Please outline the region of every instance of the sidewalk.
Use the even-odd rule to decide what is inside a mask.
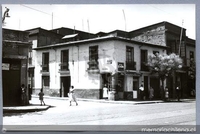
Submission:
[[[6,107],[3,107],[3,112],[6,113],[15,113],[32,112],[41,111],[49,109],[52,106],[48,105],[42,106],[38,103],[38,96],[34,95],[32,95],[32,100],[31,100],[29,105],[25,106]],[[165,102],[161,100],[144,101],[132,100],[118,100],[114,101],[102,99],[98,100],[94,99],[89,99],[77,98],[78,101],[84,101],[100,103],[104,103],[119,104],[128,104],[132,105],[147,104],[158,103],[162,103],[177,102],[176,100],[172,100],[168,102]],[[44,99],[49,99],[53,101],[54,99],[57,100],[61,100],[66,101],[70,98],[66,97],[56,97],[44,96]],[[181,101],[195,101],[195,99],[181,99]]]

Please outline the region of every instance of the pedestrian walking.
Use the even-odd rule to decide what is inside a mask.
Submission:
[[[144,88],[142,83],[139,89],[140,91],[140,99],[143,100],[144,100]]]
[[[181,91],[180,83],[178,83],[176,87],[176,90],[177,100],[180,101],[180,89]]]
[[[76,107],[78,105],[74,91],[74,86],[72,86],[71,85],[70,90],[68,94],[69,98],[70,106],[72,105],[71,103],[73,100],[76,104]]]
[[[154,89],[151,87],[150,86],[149,93],[149,99],[152,100],[154,96]]]
[[[39,95],[39,99],[41,103],[42,106],[42,102],[45,106],[44,98],[42,97],[44,96],[43,89],[41,89],[39,94],[37,95]]]
[[[165,101],[168,101],[169,99],[169,91],[167,85],[165,88]]]
[[[103,88],[103,98],[107,99],[108,97],[108,89],[106,83]]]

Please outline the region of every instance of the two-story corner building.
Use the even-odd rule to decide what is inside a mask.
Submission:
[[[35,87],[34,83],[35,77],[34,68],[35,70],[35,61],[36,53],[34,49],[35,48],[43,46],[47,46],[53,44],[59,43],[85,39],[92,38],[96,37],[96,35],[90,33],[84,32],[78,30],[67,28],[63,28],[65,27],[49,30],[48,30],[38,27],[39,28],[30,29],[25,31],[29,32],[29,40],[32,41],[33,45],[31,49],[30,47],[29,54],[29,62],[28,66],[29,76],[29,88],[34,89]],[[80,34],[77,34],[78,33]]]
[[[35,60],[36,54],[35,50],[32,49],[39,47],[40,46],[44,46],[57,43],[62,41],[62,38],[63,36],[50,31],[46,30],[42,28],[38,27],[39,28],[30,29],[25,31],[29,32],[29,41],[31,41],[33,45],[32,46],[29,50],[29,55],[28,72],[28,77],[29,75],[28,79],[29,79],[28,83],[29,87],[31,90],[32,92],[32,88],[33,90],[35,86],[34,85],[35,76],[34,72],[35,66]]]
[[[72,41],[45,46],[41,46],[34,49],[36,51],[35,68],[35,89],[35,93],[38,93],[39,89],[43,88],[46,95],[55,96],[66,97],[69,90],[70,85],[74,86],[76,90],[77,97],[82,98],[88,98],[101,99],[103,93],[102,91],[103,85],[107,84],[110,89],[113,88],[113,74],[117,74],[117,77],[115,87],[119,98],[122,99],[138,98],[138,90],[140,83],[144,84],[146,97],[148,94],[148,88],[151,84],[155,91],[155,97],[160,98],[159,83],[158,77],[150,75],[148,69],[143,63],[147,61],[147,56],[155,52],[166,53],[167,46],[156,45],[147,43],[143,43],[118,36],[114,35],[117,31],[113,33],[110,33],[106,36],[89,39],[82,40]],[[133,90],[135,94],[133,96]]]
[[[176,73],[176,78],[175,76],[169,79],[168,78],[167,84],[170,90],[170,97],[175,97],[175,86],[178,81],[181,83],[182,97],[188,97],[190,94],[191,90],[195,89],[195,78],[191,77],[191,73],[189,70],[191,60],[192,58],[195,62],[195,40],[191,39],[186,36],[186,29],[170,23],[168,22],[162,22],[155,24],[145,27],[129,32],[130,35],[129,35],[132,40],[149,43],[168,47],[167,52],[167,54],[174,53],[179,55],[183,60],[183,66],[182,70],[178,70]]]
[[[23,83],[26,87],[28,82],[27,80],[28,60],[28,51],[32,44],[29,41],[29,33],[27,32],[16,30],[8,29],[4,29],[3,27],[2,32],[3,36],[2,45],[2,79],[3,87],[2,85],[3,91],[3,104],[4,106],[9,105],[21,105],[21,90],[20,88]],[[28,104],[29,96],[28,97],[29,92],[28,88],[26,88],[26,98],[26,104]]]

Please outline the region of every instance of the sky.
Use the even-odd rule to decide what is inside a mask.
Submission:
[[[11,17],[6,17],[5,23],[2,28],[6,28],[18,30],[26,30],[35,28],[40,27],[48,30],[57,28],[61,27],[65,27],[92,33],[105,32],[110,32],[114,30],[123,30],[128,32],[150,25],[164,21],[166,21],[184,28],[186,29],[186,35],[192,39],[196,39],[196,18],[195,4],[94,4],[65,4],[61,5],[47,4],[36,4],[38,5],[31,4],[27,5],[21,4],[2,4],[2,17],[5,10],[5,7],[9,8],[9,16]]]

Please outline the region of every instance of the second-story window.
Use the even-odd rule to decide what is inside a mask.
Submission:
[[[45,53],[43,53],[42,56],[42,71],[45,72],[49,72],[49,53],[47,52]]]
[[[146,64],[148,59],[147,55],[148,57],[148,51],[146,50],[141,50],[141,70],[144,71],[148,71],[148,66]]]
[[[32,56],[33,58],[32,53],[33,55],[31,48],[29,51],[29,57],[28,55],[29,61],[29,65],[32,65]]]
[[[90,47],[89,48],[89,60],[91,61],[92,60],[96,60],[97,62],[98,58],[98,46],[92,46]]]
[[[190,51],[190,60],[194,60],[194,52],[192,51]]]
[[[190,51],[190,58],[189,56],[190,62],[190,68],[192,66],[192,62],[194,62],[194,52],[192,51]]]
[[[89,66],[89,69],[98,69],[98,46],[93,46],[89,47],[89,64],[88,62]]]
[[[126,50],[126,69],[129,70],[135,70],[136,69],[134,59],[134,48],[132,47],[128,47],[127,45]]]
[[[61,59],[60,70],[63,71],[68,71],[69,69],[68,65],[69,59],[69,51],[67,50],[62,50],[61,53]]]

